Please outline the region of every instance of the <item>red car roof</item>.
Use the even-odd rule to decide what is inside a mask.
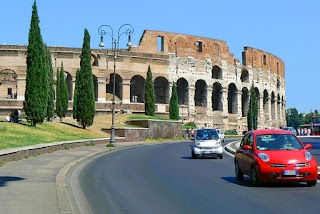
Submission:
[[[252,130],[248,132],[255,134],[254,135],[272,134],[294,134],[290,131],[279,129],[259,129],[257,130]]]

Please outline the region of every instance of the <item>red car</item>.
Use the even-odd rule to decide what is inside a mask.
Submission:
[[[235,154],[234,161],[236,178],[239,180],[243,179],[244,174],[251,176],[252,185],[257,187],[260,183],[271,182],[306,182],[308,186],[314,186],[317,184],[318,172],[317,160],[306,150],[312,148],[311,144],[304,145],[292,132],[278,129],[265,129],[263,130],[258,130],[248,131],[243,138],[240,145]]]

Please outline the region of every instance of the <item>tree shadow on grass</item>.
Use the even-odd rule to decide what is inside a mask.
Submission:
[[[79,126],[74,124],[62,121],[60,122],[63,124],[68,125],[73,127],[82,129],[83,128]]]
[[[25,178],[10,176],[0,176],[0,187],[8,186],[7,185],[7,183],[13,181],[18,181],[25,180]]]

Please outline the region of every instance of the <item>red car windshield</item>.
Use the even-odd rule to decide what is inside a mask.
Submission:
[[[256,138],[256,148],[259,150],[299,150],[304,148],[303,146],[297,138],[292,134],[267,134],[263,135],[257,135]]]

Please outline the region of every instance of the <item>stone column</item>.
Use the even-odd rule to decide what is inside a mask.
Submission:
[[[26,83],[26,74],[21,74],[17,75],[17,92],[16,90],[17,96],[17,100],[25,100],[25,96],[23,95],[25,95]]]
[[[98,100],[96,101],[101,102],[106,102],[106,78],[104,77],[97,77],[98,93]]]
[[[189,108],[189,115],[195,116],[195,104],[194,100],[195,92],[195,86],[194,84],[190,84],[189,89],[188,87],[189,91],[188,96],[189,104],[188,102]]]
[[[130,85],[131,87],[130,79],[123,79],[122,86],[122,101],[125,105],[126,104],[130,103]]]

